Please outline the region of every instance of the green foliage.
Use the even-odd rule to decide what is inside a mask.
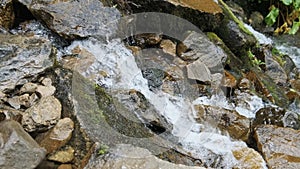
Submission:
[[[265,64],[264,62],[256,58],[254,54],[249,50],[248,52],[247,50],[247,54],[250,60],[252,65],[259,68],[260,70],[260,67],[258,66]]]
[[[265,21],[268,26],[272,26],[276,21],[279,14],[279,9],[274,6],[273,7],[272,5],[271,10],[267,16],[265,17]]]
[[[103,155],[107,153],[109,148],[107,145],[103,144],[102,143],[97,151],[98,156],[99,155]]]

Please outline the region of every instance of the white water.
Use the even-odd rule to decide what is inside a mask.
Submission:
[[[233,156],[232,151],[241,148],[248,146],[242,141],[233,141],[227,136],[221,135],[219,131],[214,127],[196,123],[193,117],[197,113],[194,109],[194,105],[201,104],[215,105],[232,109],[234,107],[227,104],[226,100],[219,100],[224,98],[215,96],[209,99],[204,97],[191,101],[185,98],[173,96],[161,91],[153,92],[148,89],[147,80],[143,78],[141,71],[138,67],[132,54],[119,40],[113,40],[107,44],[99,43],[93,40],[87,41],[75,41],[72,45],[68,47],[67,51],[71,51],[74,47],[78,46],[85,49],[94,55],[97,61],[86,70],[85,75],[95,74],[97,75],[95,79],[98,83],[106,86],[113,90],[128,90],[133,89],[141,92],[156,109],[173,125],[173,129],[172,134],[178,138],[184,149],[194,155],[192,156],[205,158],[211,156],[211,152],[221,156],[223,160],[221,164],[227,168],[231,168],[239,162]],[[106,78],[97,73],[100,71],[105,71],[108,75]],[[248,113],[251,118],[252,116],[253,110],[251,108]],[[261,163],[262,167],[265,168],[265,163]],[[244,106],[243,113],[247,110]],[[205,132],[200,132],[204,128]],[[224,103],[221,105],[218,103]]]

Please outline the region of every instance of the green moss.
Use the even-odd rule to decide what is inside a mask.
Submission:
[[[243,22],[238,19],[229,8],[226,3],[223,2],[223,0],[219,0],[219,3],[222,5],[224,13],[231,19],[238,24],[239,28],[244,32],[249,35],[253,36],[253,34],[244,26]]]

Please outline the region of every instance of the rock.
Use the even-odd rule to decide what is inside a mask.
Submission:
[[[44,79],[40,79],[42,80],[41,83],[45,86],[51,86],[52,84],[52,80],[49,78],[42,78]]]
[[[162,40],[160,44],[160,46],[163,50],[164,52],[169,54],[173,56],[176,56],[176,44],[174,43],[170,40]]]
[[[73,39],[78,37],[99,36],[105,38],[113,35],[116,33],[117,25],[116,27],[117,22],[121,15],[120,15],[119,11],[115,8],[104,7],[100,1],[96,0],[89,0],[87,3],[85,0],[73,1],[61,1],[51,0],[46,2],[42,0],[34,1],[18,0],[22,3],[32,12],[35,17],[40,19],[52,30],[57,33],[61,36],[68,39]]]
[[[55,93],[56,89],[55,87],[50,85],[51,86],[46,86],[38,85],[37,89],[36,90],[37,94],[41,97],[44,97],[51,96]]]
[[[61,116],[61,112],[62,108],[60,102],[53,96],[47,96],[49,97],[45,97],[41,98],[39,102],[28,109],[23,113],[22,124],[25,130],[29,132],[38,131],[42,131],[50,128],[54,126],[60,118]]]
[[[223,72],[223,64],[225,61],[227,57],[223,50],[218,46],[212,43],[204,33],[200,33],[192,31],[193,32],[189,32],[185,39],[183,41],[183,45],[185,45],[188,50],[186,51],[182,51],[182,53],[179,52],[178,55],[184,60],[190,60],[186,58],[191,58],[195,59],[199,58],[199,60],[207,66],[211,72]]]
[[[64,150],[58,151],[48,157],[48,161],[49,160],[62,163],[67,163],[71,162],[74,158],[74,154],[75,150],[71,147],[68,147]]]
[[[282,120],[285,114],[285,110],[284,110],[280,108],[269,107],[265,107],[260,109],[256,112],[256,116],[253,122],[253,127],[255,127],[259,125],[265,124],[274,125],[281,127],[283,127],[283,122]]]
[[[187,20],[198,27],[203,31],[214,30],[220,23],[223,18],[222,10],[217,3],[213,0],[203,0],[200,2],[196,0],[175,0],[157,1],[155,2],[147,0],[148,1],[132,0],[134,4],[128,3],[130,9],[134,11],[134,13],[145,12],[162,12],[170,14]],[[178,25],[178,21],[177,23],[176,20],[164,20],[165,23],[171,27],[166,30],[167,31],[174,28],[172,27],[182,27],[182,30],[190,30],[183,27],[187,25]],[[149,26],[153,26],[153,22],[149,23],[145,23]],[[154,23],[158,23],[155,20]]]
[[[0,54],[0,90],[4,91],[14,89],[16,85],[22,85],[26,83],[30,80],[36,77],[37,75],[53,65],[53,61],[51,57],[54,53],[50,42],[45,39],[32,36],[28,37],[24,36],[12,35],[8,35],[0,34],[0,47],[2,51]]]
[[[0,113],[1,119],[8,119],[6,120],[10,119],[18,122],[21,123],[22,117],[23,112],[15,109],[8,106],[3,106],[5,105],[0,104]]]
[[[244,116],[240,115],[239,113],[234,110],[228,110],[223,108],[211,106],[200,105],[196,105],[195,109],[198,111],[197,120],[201,123],[209,123],[214,124],[225,133],[228,132],[231,137],[236,139],[240,139],[244,141],[247,141],[250,133],[250,120]]]
[[[141,48],[138,46],[127,46],[127,48],[131,50],[133,55],[136,56],[138,56],[141,51]]]
[[[23,168],[30,169],[34,169],[42,160],[46,156],[46,151],[37,144],[28,133],[25,132],[20,124],[16,122],[11,120],[9,120],[0,122],[0,149],[1,147],[0,156],[0,168],[11,169]]]
[[[50,130],[45,133],[42,134],[37,136],[36,140],[39,144],[40,146],[44,147],[47,151],[47,153],[51,153],[65,145],[71,138],[72,137],[72,133],[74,129],[74,122],[69,118],[63,118],[65,119],[60,119],[54,127]]]
[[[264,16],[259,12],[257,11],[255,11],[251,13],[249,20],[250,25],[251,25],[254,29],[259,30],[262,28],[264,20]]]
[[[248,32],[244,32],[236,22],[228,19],[224,19],[220,25],[217,29],[217,34],[231,50],[232,52],[238,56],[239,56],[250,48],[256,44],[256,40],[253,35]]]
[[[21,87],[20,92],[21,94],[26,93],[30,93],[30,94],[35,92],[38,86],[38,85],[34,83],[29,82],[27,83],[26,83]]]
[[[34,97],[32,97],[28,94],[24,94],[20,96],[15,96],[11,98],[8,98],[7,102],[14,108],[16,109],[20,109],[21,106],[25,106],[27,108],[31,106],[36,99],[34,96],[36,95],[34,94],[31,95]]]
[[[232,168],[239,168],[258,169],[262,169],[266,168],[262,166],[266,166],[263,158],[258,152],[251,148],[245,147],[246,148],[242,148],[235,150],[232,151],[232,152],[234,156],[239,162],[240,163],[236,165]]]
[[[162,36],[160,34],[150,33],[142,33],[144,34],[139,34],[134,36],[135,40],[135,43],[139,46],[143,47],[144,48],[146,46],[152,46],[156,45],[160,43],[162,39]]]
[[[244,90],[244,91],[250,89],[251,85],[251,82],[246,78],[242,78],[238,85],[239,89]]]
[[[203,82],[211,82],[212,79],[210,71],[204,63],[203,63],[199,60],[196,61],[186,66],[187,70],[187,75],[189,79],[192,79],[197,80]]]
[[[265,59],[266,73],[276,84],[280,84],[282,85],[286,84],[288,78],[286,73],[285,71],[275,59],[274,61],[272,54],[270,50],[266,49],[264,51]]]
[[[154,68],[150,68],[142,70],[143,77],[148,80],[148,85],[150,90],[155,90],[155,89],[160,87],[163,83],[163,80],[165,76],[165,72],[162,70]]]
[[[221,85],[227,87],[231,88],[235,88],[237,84],[237,81],[235,77],[229,72],[225,70],[224,76],[222,80]]]
[[[57,169],[72,169],[72,165],[70,164],[64,164],[60,165]]]
[[[256,140],[258,149],[263,155],[267,163],[270,168],[287,168],[291,169],[300,167],[299,158],[300,160],[300,146],[299,148],[300,142],[299,137],[300,131],[295,130],[288,128],[277,127],[272,125],[260,125],[255,130],[254,136]]]
[[[7,30],[11,28],[13,25],[15,17],[13,7],[13,1],[11,0],[2,0],[0,6],[0,27],[3,27],[7,29]]]
[[[102,169],[120,168],[141,169],[139,168],[148,169],[158,169],[156,168],[171,169],[175,168],[178,169],[205,169],[202,167],[186,166],[179,164],[175,164],[159,159],[150,153],[148,150],[130,145],[121,144],[116,146],[116,147],[109,151],[109,154],[102,156],[98,157],[97,158],[95,153],[85,168],[86,169],[91,169],[95,168]]]
[[[1,91],[0,92],[0,100],[4,98],[6,95],[6,94]]]
[[[289,111],[287,111],[282,119],[283,125],[284,127],[288,127],[292,128],[296,130],[299,130],[300,129],[300,125],[299,116],[297,113]]]

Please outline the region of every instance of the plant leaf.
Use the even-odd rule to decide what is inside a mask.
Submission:
[[[277,17],[279,14],[279,9],[273,6],[272,5],[271,10],[267,16],[266,15],[265,21],[268,26],[272,26],[276,21]]]
[[[293,34],[297,33],[297,31],[298,31],[300,26],[300,22],[298,22],[294,21],[292,27],[289,32],[289,34],[295,35]]]
[[[299,10],[300,6],[300,0],[294,0],[294,1],[293,5],[296,10]]]
[[[288,5],[292,4],[293,0],[280,0],[284,3],[282,4]]]

